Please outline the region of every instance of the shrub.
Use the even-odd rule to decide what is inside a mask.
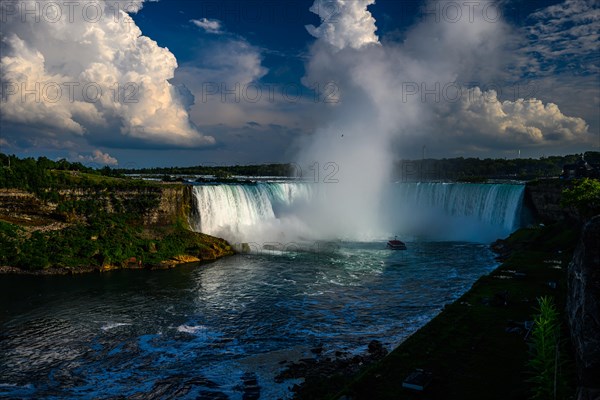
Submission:
[[[530,381],[533,385],[533,393],[532,398],[543,400],[563,398],[566,390],[566,381],[564,377],[561,373],[560,340],[560,323],[558,311],[551,297],[542,297],[538,299],[539,308],[539,312],[534,319],[534,325],[532,329],[530,357],[529,366],[533,375]]]
[[[588,178],[583,178],[583,179],[576,181],[573,187],[569,189],[565,189],[562,193],[561,206],[571,206],[577,209],[583,217],[588,218],[597,214],[600,213],[600,181]]]

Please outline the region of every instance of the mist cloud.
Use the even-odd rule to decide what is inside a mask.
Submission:
[[[339,182],[325,187],[329,194],[327,203],[322,204],[315,220],[327,220],[324,230],[377,232],[385,217],[379,213],[380,200],[389,181],[393,161],[399,157],[397,149],[426,140],[443,147],[444,153],[456,149],[492,149],[552,143],[580,142],[588,140],[587,124],[583,119],[564,115],[557,105],[532,98],[526,99],[500,100],[494,90],[483,90],[478,86],[492,83],[505,77],[504,68],[512,61],[510,54],[519,45],[516,30],[500,17],[492,21],[481,12],[470,13],[466,6],[462,13],[464,18],[451,20],[427,13],[406,32],[402,42],[384,41],[380,46],[375,35],[375,22],[367,7],[372,1],[336,2],[336,19],[328,20],[323,16],[322,1],[316,0],[311,10],[320,15],[323,22],[318,28],[307,27],[308,31],[318,38],[312,47],[306,69],[305,81],[335,81],[340,88],[338,101],[330,105],[330,116],[303,145],[298,159],[302,165],[322,166],[335,163]],[[424,9],[435,10],[441,2],[430,2]],[[450,85],[456,87],[453,99],[445,89]],[[353,25],[347,21],[361,21]]]

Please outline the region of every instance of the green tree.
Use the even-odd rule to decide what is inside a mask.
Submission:
[[[574,186],[569,189],[565,189],[562,193],[561,206],[566,207],[573,207],[577,209],[585,219],[600,213],[600,181],[588,178],[584,178],[575,182]]]

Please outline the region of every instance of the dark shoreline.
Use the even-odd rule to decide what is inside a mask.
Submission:
[[[294,387],[295,399],[445,399],[451,398],[472,399],[529,399],[529,388],[526,361],[528,356],[527,343],[523,338],[527,332],[523,321],[532,319],[536,305],[535,299],[543,294],[555,296],[562,314],[566,297],[566,266],[570,263],[578,234],[574,231],[563,235],[564,242],[551,239],[558,233],[568,231],[568,227],[558,224],[552,227],[522,228],[508,237],[490,244],[490,249],[498,255],[499,266],[476,281],[461,297],[450,303],[434,318],[409,336],[387,355],[379,353],[378,358],[366,353],[355,360],[345,358],[329,359],[297,363],[295,377],[305,377],[304,382]],[[433,383],[424,393],[402,388],[402,381],[418,367],[433,372]],[[547,263],[549,257],[561,260],[560,269],[550,269],[554,265]],[[572,367],[573,359],[572,348],[567,356],[567,369]],[[547,281],[558,281],[558,289],[553,289],[548,286]],[[560,248],[560,252],[545,250],[553,246]],[[571,385],[573,377],[568,375]]]
[[[183,266],[199,266],[209,264],[222,258],[234,255],[235,254],[225,254],[212,259],[184,262],[180,262],[176,260],[167,260],[168,264],[158,265],[146,265],[131,267],[117,267],[111,266],[107,268],[92,266],[74,268],[52,267],[40,270],[25,270],[17,267],[5,266],[0,266],[0,276],[5,275],[41,276],[63,276],[96,273],[104,273],[113,271],[134,270],[156,271],[161,270],[168,270]]]

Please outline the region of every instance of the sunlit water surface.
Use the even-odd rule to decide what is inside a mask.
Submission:
[[[377,338],[390,350],[438,313],[444,305],[459,297],[479,277],[495,267],[493,256],[485,245],[453,242],[410,242],[407,251],[387,251],[383,242],[359,243],[339,242],[320,247],[318,252],[268,252],[230,257],[204,266],[186,266],[167,271],[118,271],[109,273],[62,277],[1,276],[0,283],[1,312],[0,355],[0,397],[89,398],[133,397],[221,398],[242,399],[250,381],[256,378],[262,398],[288,398],[293,381],[276,384],[273,378],[288,362],[312,356],[311,349],[322,344],[326,356],[338,350],[354,353],[364,352],[369,341]]]

